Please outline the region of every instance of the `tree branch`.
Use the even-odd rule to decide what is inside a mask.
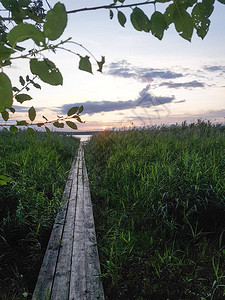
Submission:
[[[91,7],[89,7],[78,9],[67,11],[67,14],[77,13],[79,12],[88,11],[104,9],[112,9],[125,8],[129,7],[145,5],[152,4],[156,4],[157,1],[144,1],[146,2],[135,3],[124,5],[115,5],[113,4],[101,6]],[[12,17],[0,17],[2,21],[6,21],[15,20]],[[25,17],[24,20],[30,19],[30,17]],[[158,3],[160,3],[159,1]]]
[[[91,7],[84,8],[73,10],[67,11],[67,14],[75,13],[85,11],[97,10],[102,9],[112,9],[125,8],[135,6],[145,5],[150,4],[154,4],[157,2],[155,1],[144,1],[146,2],[135,3],[124,5],[113,5],[115,4],[101,6]]]

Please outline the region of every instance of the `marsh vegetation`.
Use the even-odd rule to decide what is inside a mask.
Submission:
[[[196,124],[153,127],[148,129],[113,132],[104,132],[93,137],[86,147],[85,151],[94,210],[104,289],[107,299],[223,299],[225,295],[225,156],[225,127],[200,121]]]
[[[20,299],[29,299],[35,286],[40,266],[44,255],[51,229],[53,223],[57,212],[61,204],[61,197],[72,161],[75,156],[79,144],[79,140],[72,137],[67,137],[63,135],[40,133],[36,133],[34,137],[29,137],[26,132],[19,132],[15,135],[5,132],[0,132],[0,174],[12,179],[7,185],[0,186],[0,298],[4,300]]]

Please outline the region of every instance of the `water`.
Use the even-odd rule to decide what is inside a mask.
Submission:
[[[81,142],[88,142],[92,135],[73,135],[73,137],[79,138]]]

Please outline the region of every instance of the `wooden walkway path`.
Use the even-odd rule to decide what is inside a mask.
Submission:
[[[92,208],[87,172],[84,159],[82,144],[78,151],[77,157],[73,162],[63,196],[64,205],[58,214],[55,221],[48,245],[42,265],[32,300],[79,300],[88,299],[93,300],[98,299],[103,300],[104,296],[102,284],[100,278],[100,268]]]

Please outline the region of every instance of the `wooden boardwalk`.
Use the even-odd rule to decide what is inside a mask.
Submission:
[[[88,179],[84,158],[82,144],[78,150],[78,154],[72,165],[63,195],[63,200],[64,204],[56,218],[45,255],[34,292],[32,300],[63,300],[104,299],[103,287],[100,278],[100,268],[92,208]]]

